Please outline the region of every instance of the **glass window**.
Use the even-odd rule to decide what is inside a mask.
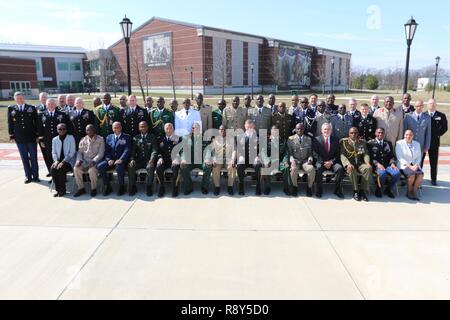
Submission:
[[[69,89],[70,87],[70,82],[68,81],[60,81],[59,83],[59,87],[62,89]]]
[[[41,71],[41,65],[39,61],[36,61],[36,71],[39,71],[37,72]]]
[[[73,81],[72,84],[72,89],[77,92],[81,92],[83,87],[82,82],[80,81]]]
[[[10,82],[10,89],[14,91],[16,90],[16,87],[14,82]]]
[[[90,67],[91,71],[99,71],[100,67],[99,69],[99,61],[97,60],[92,60],[94,61],[90,61]]]
[[[69,69],[69,64],[66,62],[58,62],[57,65],[58,70],[61,71],[68,71]]]
[[[80,71],[81,69],[81,64],[78,62],[74,63],[71,63],[70,66],[70,70],[73,71]]]

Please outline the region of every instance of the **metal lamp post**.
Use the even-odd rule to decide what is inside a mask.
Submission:
[[[190,73],[191,90],[191,100],[195,99],[194,98],[193,91],[194,80],[193,79],[193,68],[192,66],[188,68],[185,68],[185,71],[189,71]]]
[[[406,62],[405,75],[403,93],[407,93],[408,89],[409,66],[410,60],[410,48],[416,32],[418,24],[411,16],[411,19],[406,22],[405,27],[405,32],[407,43],[407,55]]]
[[[131,80],[130,61],[130,57],[129,46],[132,30],[132,24],[133,24],[130,20],[130,19],[125,16],[125,18],[120,23],[122,31],[126,46],[127,69],[127,75],[128,91],[128,95],[131,95],[132,91],[131,84]]]
[[[434,83],[433,90],[432,98],[434,99],[435,97],[435,93],[437,81],[438,70],[440,61],[440,57],[438,57],[440,56],[436,57],[436,67]]]
[[[335,57],[332,57],[331,60],[331,95],[333,95],[334,89],[334,77],[335,61]]]
[[[254,63],[252,62],[250,66],[251,70],[251,95],[253,101],[254,98]]]

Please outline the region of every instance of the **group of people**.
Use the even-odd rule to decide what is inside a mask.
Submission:
[[[447,120],[444,114],[436,110],[436,102],[432,99],[428,101],[428,110],[424,111],[424,102],[418,99],[412,107],[410,94],[403,95],[402,105],[395,107],[393,97],[387,96],[382,107],[377,96],[372,96],[370,104],[359,104],[352,98],[347,105],[335,105],[335,96],[329,95],[325,101],[319,101],[317,95],[300,98],[294,95],[289,109],[284,102],[276,103],[276,95],[270,94],[267,107],[263,95],[256,96],[256,106],[252,107],[252,98],[246,95],[242,106],[239,97],[234,97],[230,106],[221,98],[216,109],[204,103],[203,95],[199,92],[195,98],[196,105],[192,107],[190,98],[184,99],[180,109],[176,100],[171,100],[170,109],[165,107],[165,98],[157,98],[155,107],[151,97],[146,97],[144,107],[140,107],[136,95],[120,96],[118,107],[111,105],[111,95],[105,94],[102,99],[94,98],[94,110],[85,109],[83,98],[59,95],[57,99],[50,98],[45,92],[40,94],[40,104],[34,106],[26,104],[24,94],[18,91],[14,96],[16,104],[8,107],[8,124],[10,139],[16,141],[22,160],[27,184],[39,180],[37,157],[37,144],[39,144],[48,170],[56,189],[55,197],[63,197],[66,193],[66,175],[73,171],[78,189],[74,196],[78,197],[86,193],[85,180],[89,176],[91,196],[96,197],[98,176],[103,180],[103,195],[107,196],[112,192],[111,173],[116,172],[118,179],[118,196],[126,194],[125,177],[128,172],[128,193],[132,196],[137,193],[136,181],[141,172],[146,171],[146,194],[152,197],[155,174],[159,183],[158,197],[164,197],[166,172],[171,171],[172,196],[177,197],[181,187],[185,195],[193,193],[192,171],[199,168],[202,172],[201,193],[208,194],[212,180],[215,195],[219,195],[221,176],[227,176],[227,194],[234,195],[235,180],[238,179],[238,194],[245,195],[244,178],[250,174],[256,182],[256,195],[271,194],[271,183],[275,176],[283,181],[283,189],[286,195],[299,196],[299,178],[306,182],[306,195],[312,198],[314,184],[316,197],[323,197],[323,180],[334,183],[334,195],[343,199],[342,181],[347,173],[353,188],[353,198],[358,201],[368,201],[367,192],[371,179],[375,179],[377,197],[387,196],[394,199],[393,189],[403,174],[407,184],[407,198],[419,201],[417,192],[423,180],[423,164],[427,152],[430,159],[432,184],[436,185],[440,137],[447,132]]]

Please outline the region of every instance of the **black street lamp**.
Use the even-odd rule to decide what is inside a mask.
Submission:
[[[132,30],[132,24],[133,24],[130,20],[130,19],[125,16],[125,18],[120,23],[122,30],[126,46],[127,67],[127,75],[128,91],[128,95],[131,95],[132,91],[131,84],[131,80],[130,61],[130,57],[129,46]]]
[[[191,89],[191,100],[195,99],[194,98],[193,89],[194,84],[193,75],[193,68],[192,66],[188,68],[186,66],[185,71],[189,71],[190,73]]]
[[[403,93],[407,93],[408,89],[409,64],[410,62],[410,48],[416,32],[418,24],[411,16],[411,19],[406,22],[405,27],[405,32],[407,43],[407,55],[406,62],[405,75]]]
[[[435,96],[435,93],[437,81],[438,70],[440,61],[440,57],[438,55],[436,58],[436,67],[434,83],[433,89],[433,93],[432,97],[434,100]]]
[[[331,95],[333,95],[334,89],[334,77],[335,61],[335,57],[332,57],[331,60]]]
[[[253,101],[254,98],[254,63],[252,62],[250,66],[251,70],[251,95]]]

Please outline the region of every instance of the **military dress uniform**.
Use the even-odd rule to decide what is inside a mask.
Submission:
[[[431,118],[428,114],[423,112],[419,115],[415,112],[405,115],[403,128],[405,133],[407,130],[411,130],[414,134],[414,140],[420,144],[423,155],[421,163],[421,167],[422,169],[425,157],[425,150],[429,150],[431,143]]]
[[[39,144],[44,146],[44,150],[43,155],[46,166],[50,173],[53,162],[52,151],[52,141],[54,137],[58,136],[57,126],[62,123],[66,124],[68,134],[71,134],[71,126],[69,118],[66,113],[56,110],[52,113],[47,110],[41,114],[38,119],[38,138]]]
[[[165,135],[164,128],[165,124],[170,123],[173,125],[175,124],[174,113],[166,108],[162,109],[162,110],[156,107],[151,110],[149,114],[150,123],[149,124],[150,132],[156,137],[158,141],[162,139]]]
[[[306,109],[298,108],[298,109],[294,111],[292,118],[293,123],[292,125],[293,129],[299,123],[303,123],[303,124],[305,128],[305,134],[309,135],[310,137],[314,137],[317,129],[317,122],[315,121],[316,115],[316,114],[312,109],[308,108]]]
[[[293,126],[292,128],[293,124],[292,116],[286,113],[282,114],[281,115],[278,111],[273,115],[272,120],[272,125],[275,125],[279,131],[279,135],[280,139],[284,144],[287,140],[292,134]]]
[[[122,124],[123,132],[129,135],[133,138],[135,136],[140,134],[139,127],[139,122],[145,121],[148,125],[149,121],[149,117],[146,109],[139,107],[141,106],[136,106],[133,111],[132,107],[125,108],[120,109],[120,120]]]
[[[437,111],[433,113],[429,113],[431,120],[432,125],[431,126],[431,141],[430,148],[428,152],[430,162],[431,172],[431,181],[436,184],[437,178],[437,173],[439,153],[440,144],[440,140],[443,135],[448,131],[448,123],[446,115],[444,113]]]
[[[217,129],[217,131],[222,124],[223,120],[223,115],[224,111],[219,108],[218,108],[213,111],[212,110],[212,115],[213,129]]]
[[[202,133],[206,132],[208,129],[212,129],[213,127],[212,111],[212,107],[209,105],[202,105],[201,107],[197,106],[196,105],[195,110],[199,111],[202,123]]]
[[[245,193],[244,188],[245,170],[248,168],[252,168],[255,170],[256,182],[256,195],[261,195],[261,172],[262,164],[261,160],[259,156],[259,140],[256,132],[250,133],[246,132],[236,137],[236,149],[237,171],[239,182],[239,194],[242,195]],[[270,108],[265,108],[270,113],[271,115]]]
[[[355,168],[349,176],[353,187],[353,192],[357,192],[361,189],[358,186],[358,177],[361,176],[361,188],[363,192],[368,191],[370,179],[372,173],[372,169],[370,165],[370,157],[368,151],[366,147],[366,142],[361,139],[355,142],[351,141],[350,138],[345,138],[340,140],[340,154],[341,162],[345,169],[351,164]]]
[[[253,120],[255,124],[255,129],[257,133],[258,136],[259,134],[259,130],[266,130],[269,136],[272,122],[272,113],[270,108],[264,106],[260,108],[259,107],[251,108],[248,109],[248,119]]]
[[[222,124],[224,125],[227,130],[237,130],[239,129],[244,131],[245,129],[245,123],[248,117],[248,111],[245,107],[241,107],[235,108],[233,106],[229,106],[224,109],[223,116]]]
[[[381,189],[385,186],[385,182],[390,175],[391,179],[389,186],[385,187],[391,190],[396,185],[400,178],[400,173],[399,169],[394,169],[390,166],[397,163],[397,160],[395,156],[395,151],[392,145],[389,141],[384,140],[380,141],[377,139],[373,139],[367,143],[367,147],[369,152],[370,157],[372,166],[372,170],[377,173],[377,190]],[[381,164],[385,169],[381,170],[377,168],[377,164]]]
[[[330,122],[332,126],[332,135],[339,140],[345,138],[347,138],[349,134],[349,130],[354,126],[354,122],[353,124],[354,118],[346,113],[344,116],[337,114],[333,116],[332,115]]]
[[[279,137],[270,137],[266,146],[261,146],[261,153],[262,161],[266,168],[268,168],[272,165],[276,165],[275,171],[281,173],[283,180],[283,189],[285,194],[289,195],[289,168],[288,161],[289,161],[287,149],[287,141],[282,139]],[[275,172],[271,172],[270,175],[263,175],[262,180],[265,186],[265,194],[268,195],[271,190],[272,175]],[[277,150],[279,154],[273,154],[272,151],[274,151]],[[275,146],[276,149],[272,148]]]
[[[182,138],[175,135],[168,137],[165,134],[159,141],[159,150],[158,161],[156,169],[156,172],[160,186],[158,196],[163,197],[165,193],[165,189],[164,182],[165,182],[164,175],[165,170],[172,169],[173,174],[172,181],[172,194],[174,197],[178,196],[179,180],[180,158],[180,152],[177,153],[174,159],[172,159],[172,153],[175,148],[182,142]],[[163,162],[161,163],[159,162],[160,158]]]
[[[157,141],[155,136],[149,133],[145,134],[139,134],[134,136],[133,141],[132,150],[130,156],[130,162],[132,161],[136,162],[134,166],[129,166],[128,170],[129,178],[129,193],[136,193],[136,171],[142,169],[146,169],[147,173],[146,183],[147,191],[147,195],[152,195],[152,189],[154,178],[155,171],[158,155],[158,146]]]
[[[315,168],[313,164],[313,144],[312,140],[309,136],[305,135],[300,136],[296,134],[288,138],[287,145],[288,159],[291,164],[290,169],[290,174],[292,190],[293,195],[297,195],[298,186],[298,182],[299,172],[302,168],[307,175],[308,179],[308,195],[312,194],[311,190],[315,181],[315,177],[316,173]]]
[[[231,141],[231,145],[229,145],[229,142],[226,137],[218,136],[213,139],[210,145],[209,150],[206,154],[205,163],[208,161],[213,164],[212,171],[212,178],[215,189],[220,191],[220,184],[221,170],[226,167],[227,173],[227,181],[228,191],[230,195],[234,194],[233,188],[236,177],[236,168],[234,165],[233,167],[235,154],[234,137]]]
[[[69,115],[73,134],[76,142],[76,148],[78,151],[80,141],[86,136],[86,127],[89,125],[95,125],[95,117],[93,112],[84,108],[80,111],[76,110],[72,111]]]
[[[14,139],[18,148],[21,157],[24,170],[27,181],[39,179],[39,172],[37,154],[37,145],[36,141],[38,128],[37,129],[38,121],[37,112],[34,106],[26,104],[22,105],[23,106],[13,105],[8,107],[8,130],[10,139]]]
[[[111,105],[107,106],[103,105],[94,109],[94,113],[96,121],[97,133],[104,138],[113,133],[112,126],[114,122],[120,122],[121,118],[120,117],[120,109]]]
[[[360,111],[358,110],[354,110],[356,111],[348,111],[347,114],[348,114],[354,118],[356,120],[358,120],[362,115]]]
[[[366,116],[368,117],[363,117],[362,114],[359,118],[355,119],[354,124],[354,126],[358,128],[359,132],[359,135],[367,141],[367,142],[373,139],[375,139],[375,134],[377,127],[377,121],[373,116],[369,115]]]

